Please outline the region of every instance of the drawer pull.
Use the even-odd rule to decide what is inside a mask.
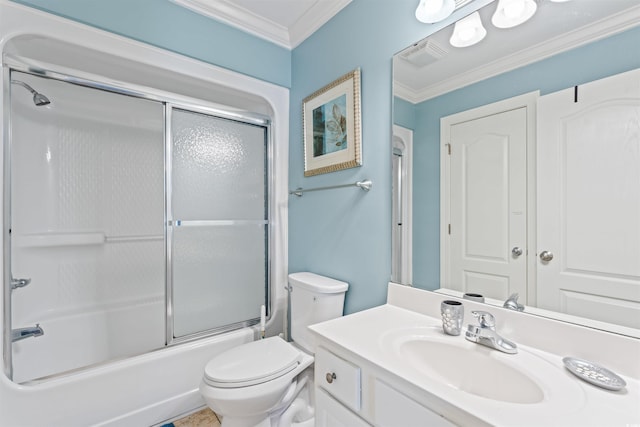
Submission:
[[[326,376],[326,381],[330,384],[337,378],[335,373],[327,373]]]

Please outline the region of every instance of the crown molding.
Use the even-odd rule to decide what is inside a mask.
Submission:
[[[314,32],[327,22],[341,10],[353,0],[332,0],[327,8],[327,1],[315,3],[289,28],[272,21],[235,4],[232,0],[171,0],[172,2],[198,13],[212,18],[283,47],[291,50],[301,43]]]
[[[404,100],[413,104],[417,104],[423,101],[425,101],[430,98],[422,98],[424,92],[418,92],[406,85],[395,80],[394,79],[393,86],[393,96]]]
[[[521,67],[569,50],[607,37],[624,31],[640,25],[640,5],[634,7],[594,23],[530,47],[525,50],[475,68],[421,89],[417,91],[413,90],[394,80],[394,95],[412,103],[416,104],[483,80]]]
[[[317,2],[303,14],[301,18],[293,24],[289,30],[291,49],[294,48],[300,44],[337,14],[353,0],[333,0],[328,8],[326,2]]]

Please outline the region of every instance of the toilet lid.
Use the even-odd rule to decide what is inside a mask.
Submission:
[[[299,350],[279,337],[276,336],[241,345],[224,352],[210,360],[205,367],[204,381],[212,386],[224,388],[243,387],[262,383],[281,376],[294,369],[299,365],[302,356]]]

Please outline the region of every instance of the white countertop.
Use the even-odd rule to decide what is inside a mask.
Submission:
[[[611,391],[596,387],[579,379],[563,367],[562,358],[571,354],[556,354],[552,351],[524,345],[513,334],[507,338],[517,342],[519,352],[513,356],[493,350],[491,357],[503,358],[516,367],[519,363],[522,370],[542,387],[545,396],[541,402],[529,404],[507,402],[489,399],[465,392],[425,375],[416,374],[416,369],[394,352],[391,337],[396,336],[399,331],[426,327],[438,331],[442,338],[461,345],[478,346],[465,340],[464,333],[456,337],[442,334],[440,318],[423,314],[395,305],[388,304],[309,327],[322,343],[329,343],[354,354],[369,363],[424,391],[426,396],[436,396],[450,405],[453,412],[459,410],[467,414],[467,418],[445,413],[441,414],[453,420],[468,419],[468,414],[491,425],[508,426],[634,426],[640,425],[640,383],[638,379],[618,373],[627,383],[626,388],[619,391]],[[423,303],[434,305],[439,313],[439,304],[443,297],[430,292]],[[496,315],[498,334],[502,323],[499,311]],[[544,335],[554,333],[543,328],[539,332]],[[615,352],[616,348],[600,349]],[[598,342],[594,340],[593,345],[598,346]],[[466,318],[464,325],[470,322]]]

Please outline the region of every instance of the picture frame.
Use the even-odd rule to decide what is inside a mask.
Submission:
[[[360,68],[348,73],[310,95],[303,100],[304,169],[305,177],[361,166],[362,162],[361,119],[361,89]]]

